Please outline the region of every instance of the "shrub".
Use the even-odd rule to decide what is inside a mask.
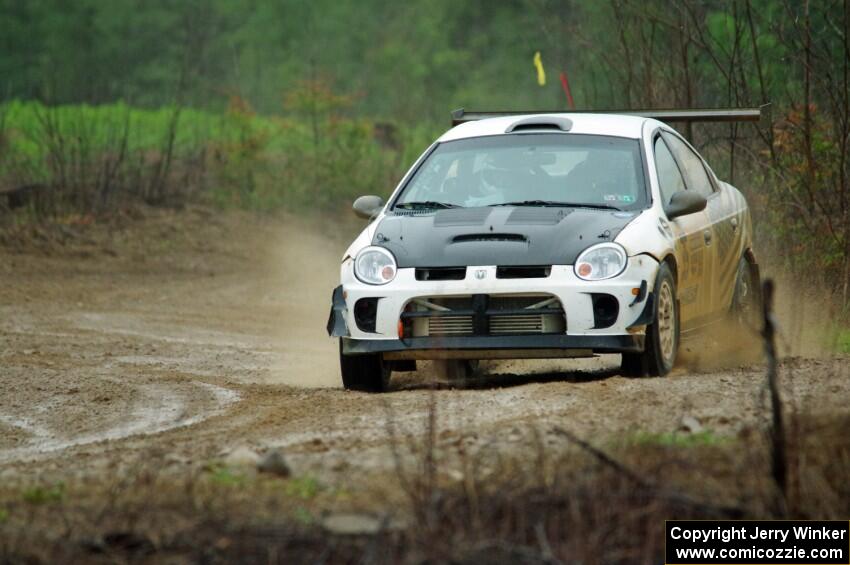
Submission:
[[[208,198],[220,206],[266,211],[287,207],[333,208],[348,205],[356,196],[367,193],[388,195],[407,167],[430,140],[431,132],[418,128],[399,134],[394,125],[340,116],[345,99],[331,96],[321,88],[303,85],[286,99],[295,118],[258,116],[243,99],[232,97],[227,112],[218,114],[175,106],[156,109],[133,108],[122,103],[99,106],[45,106],[36,102],[11,102],[0,107],[0,194],[11,191],[28,197],[20,199],[38,219],[70,214],[102,214],[135,198],[153,205],[177,206],[194,197]],[[310,96],[321,96],[323,101],[307,112]]]

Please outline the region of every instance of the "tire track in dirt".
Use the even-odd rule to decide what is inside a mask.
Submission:
[[[15,461],[30,461],[75,447],[80,447],[142,435],[153,435],[178,428],[191,426],[202,422],[208,418],[224,412],[229,406],[240,399],[239,393],[226,388],[206,383],[194,382],[194,387],[206,390],[212,401],[206,410],[188,413],[187,391],[180,391],[166,385],[145,385],[137,386],[141,399],[130,413],[117,425],[78,436],[62,437],[58,430],[34,422],[26,418],[0,414],[0,421],[12,427],[20,428],[31,436],[30,440],[15,448],[0,450],[0,463]]]

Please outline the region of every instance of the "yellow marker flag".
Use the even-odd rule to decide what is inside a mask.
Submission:
[[[542,64],[541,55],[539,51],[534,53],[533,63],[537,71],[537,81],[540,86],[545,86],[546,82],[546,78],[545,71]]]

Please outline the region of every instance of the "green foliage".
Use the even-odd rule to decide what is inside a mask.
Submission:
[[[836,351],[840,353],[846,354],[850,354],[850,329],[843,329],[837,331],[836,336]]]
[[[9,517],[9,513],[7,509],[0,508],[0,524],[2,524],[7,521],[8,521]]]
[[[229,133],[220,127],[220,118],[202,111],[172,107],[150,110],[133,108],[121,103],[98,106],[81,105],[48,107],[34,102],[13,102],[0,107],[5,119],[2,132],[3,143],[8,150],[0,154],[0,188],[13,188],[39,184],[38,199],[33,203],[41,215],[68,213],[95,213],[127,197],[142,198],[152,203],[163,202],[178,193],[185,196],[188,192],[184,187],[203,180],[196,177],[203,172],[203,153],[207,139],[224,137]]]
[[[210,466],[207,470],[209,474],[209,478],[213,483],[227,487],[239,487],[244,485],[246,480],[244,475],[238,473],[227,467],[224,465],[216,464]]]
[[[376,193],[387,196],[402,173],[401,147],[384,147],[375,137],[375,123],[368,120],[344,118],[336,113],[348,100],[332,94],[325,86],[303,82],[286,96],[286,105],[300,115],[298,119],[258,118],[244,101],[234,99],[225,117],[225,130],[236,134],[227,136],[227,141],[216,145],[214,170],[217,181],[213,191],[214,200],[223,205],[235,205],[261,211],[283,207],[338,207],[365,193]]]
[[[122,104],[47,107],[35,102],[12,102],[0,107],[4,124],[0,132],[6,151],[0,152],[0,185],[11,188],[39,183],[49,188],[51,208],[44,213],[97,212],[113,201],[136,197],[157,203],[209,188],[210,198],[220,205],[267,211],[283,207],[341,207],[365,192],[387,196],[407,166],[429,142],[434,133],[424,127],[399,132],[392,123],[349,118],[337,114],[342,99],[325,90],[299,85],[287,100],[300,111],[297,119],[257,115],[244,100],[233,96],[228,110],[223,114],[178,107],[143,109]],[[379,139],[376,128],[389,133],[394,139]],[[315,107],[308,102],[313,95],[319,98]],[[170,169],[162,166],[170,154]]]
[[[729,440],[709,430],[704,430],[696,433],[660,433],[638,432],[629,438],[629,443],[637,445],[655,445],[667,447],[692,447],[708,445],[716,445],[724,443]]]
[[[530,88],[527,94],[503,86],[517,83],[534,86],[530,55],[543,44],[530,6],[522,1],[503,2],[432,0],[411,3],[374,0],[353,3],[330,0],[247,0],[190,0],[176,4],[167,0],[99,2],[95,0],[19,2],[15,0],[0,0],[0,28],[4,30],[4,48],[0,60],[0,75],[5,79],[0,98],[36,98],[56,104],[101,104],[123,98],[138,106],[160,107],[177,101],[218,110],[227,105],[226,95],[240,95],[264,113],[279,112],[282,91],[290,91],[301,82],[314,80],[324,73],[334,77],[333,91],[342,96],[359,93],[351,109],[385,119],[391,116],[405,120],[444,119],[452,103],[478,104],[498,95],[498,102],[516,106],[533,105],[539,92]],[[544,90],[549,96],[559,93],[556,81]]]
[[[167,106],[156,109],[143,109],[131,107],[121,102],[97,106],[81,105],[48,107],[36,102],[13,101],[4,105],[1,112],[5,115],[5,127],[9,152],[6,158],[18,158],[30,161],[35,165],[46,161],[48,148],[43,141],[44,129],[52,126],[66,142],[84,142],[91,151],[115,150],[115,132],[128,122],[133,134],[128,140],[128,151],[156,150],[161,144],[163,134],[176,108]],[[204,111],[189,109],[181,109],[181,126],[177,131],[176,144],[180,147],[195,147],[203,140],[223,138],[236,133],[227,128],[221,117]]]
[[[325,486],[320,483],[315,477],[308,475],[296,477],[288,481],[285,487],[285,495],[307,501],[314,499],[319,493],[325,490]]]
[[[30,487],[24,490],[21,497],[28,503],[34,505],[41,505],[51,503],[57,503],[62,501],[65,496],[65,487],[64,483],[60,482],[49,486],[38,485]]]
[[[299,506],[294,509],[293,516],[296,521],[301,524],[305,526],[313,525],[318,521],[317,519],[310,510],[302,506]]]

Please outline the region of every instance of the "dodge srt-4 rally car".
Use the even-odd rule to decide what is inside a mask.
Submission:
[[[386,202],[376,196],[363,196],[354,203],[355,212],[371,221],[342,256],[341,285],[334,290],[328,334],[338,337],[342,378],[345,388],[384,391],[392,371],[416,370],[416,360],[441,360],[451,375],[465,374],[476,360],[514,358],[567,358],[619,352],[625,373],[663,375],[674,368],[680,337],[729,315],[754,312],[758,297],[758,268],[752,249],[752,228],[747,202],[736,188],[718,179],[703,158],[665,121],[756,120],[760,110],[637,112],[631,114],[555,113],[538,114],[453,113],[456,124],[422,154]]]

